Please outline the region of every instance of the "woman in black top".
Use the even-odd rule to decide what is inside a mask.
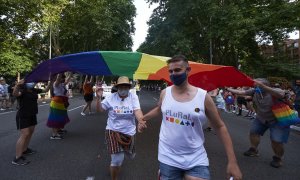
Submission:
[[[19,108],[16,117],[16,121],[17,129],[20,130],[20,136],[16,144],[16,155],[11,164],[18,165],[26,165],[31,161],[26,161],[23,155],[35,154],[35,151],[27,147],[34,131],[35,126],[37,123],[37,119],[36,115],[38,112],[38,104],[37,102],[38,98],[38,94],[48,91],[52,83],[49,83],[47,87],[43,90],[34,88],[35,84],[33,83],[24,83],[24,79],[18,82],[13,91],[13,96],[17,97]]]

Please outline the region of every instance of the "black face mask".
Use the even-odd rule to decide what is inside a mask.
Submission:
[[[170,78],[173,84],[177,86],[180,86],[187,78],[187,74],[188,73],[184,72],[183,73],[175,75],[175,74],[170,75]]]

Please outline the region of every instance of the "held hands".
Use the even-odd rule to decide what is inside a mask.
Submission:
[[[142,119],[138,121],[138,132],[140,133],[144,132],[142,131],[147,128],[146,121],[143,120],[143,117]]]

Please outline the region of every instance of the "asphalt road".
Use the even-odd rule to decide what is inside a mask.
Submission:
[[[38,124],[29,147],[38,151],[38,153],[27,157],[32,162],[26,166],[15,166],[11,164],[13,158],[15,153],[15,144],[20,132],[16,131],[15,118],[16,111],[10,111],[0,112],[0,180],[83,180],[88,179],[103,180],[110,179],[109,170],[110,159],[104,143],[104,132],[106,124],[107,113],[97,113],[85,116],[80,115],[81,108],[84,103],[83,97],[75,97],[70,100],[69,115],[71,122],[65,127],[68,131],[64,140],[50,140],[51,130],[45,126],[49,110],[49,104],[39,104]],[[222,116],[227,126],[232,138],[237,158],[245,180],[264,180],[268,179],[277,180],[300,180],[300,134],[296,131],[291,132],[288,144],[286,146],[284,160],[284,166],[278,169],[272,168],[269,164],[272,156],[272,152],[268,133],[263,137],[259,148],[260,156],[252,158],[243,156],[243,152],[249,148],[248,133],[251,121],[245,118],[237,116],[231,113],[222,113]],[[133,160],[126,159],[123,165],[121,175],[121,179],[128,180],[156,180],[158,166],[157,155],[158,137],[161,119],[157,118],[152,120],[148,125],[148,129],[143,133],[137,135],[137,157]],[[205,132],[206,140],[205,146],[207,150],[210,161],[210,169],[212,180],[218,180],[225,179],[226,165],[227,161],[223,147],[216,135],[212,132]],[[159,94],[142,90],[140,98],[141,105],[144,112],[147,112],[156,104]],[[100,158],[96,157],[100,154]]]

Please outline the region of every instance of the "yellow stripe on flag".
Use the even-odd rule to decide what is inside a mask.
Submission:
[[[162,68],[167,65],[166,62],[169,58],[170,57],[156,56],[145,54],[143,52],[142,56],[141,61],[138,68],[135,73],[133,77],[135,78],[133,79],[147,80],[149,75],[154,73],[161,69]]]

